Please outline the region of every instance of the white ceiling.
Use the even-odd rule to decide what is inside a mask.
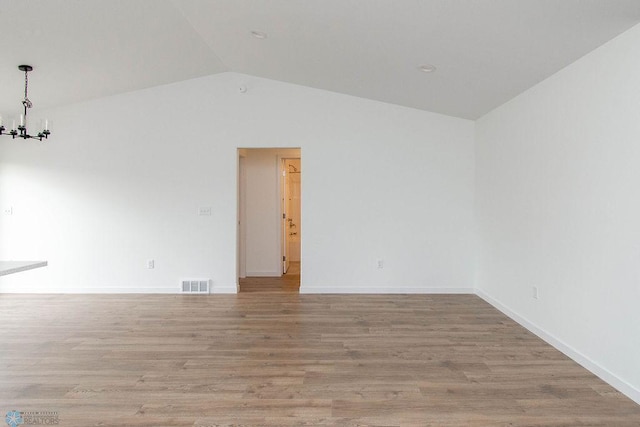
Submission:
[[[23,90],[23,76],[16,67],[23,62],[36,67],[30,75],[29,95],[36,108],[56,106],[226,71],[233,71],[471,119],[479,117],[640,22],[640,0],[136,0],[0,0],[0,49],[3,58],[0,67],[0,113],[15,113],[19,108]],[[426,75],[417,68],[423,64],[434,64],[438,71]],[[268,34],[263,41],[249,35],[253,29]]]

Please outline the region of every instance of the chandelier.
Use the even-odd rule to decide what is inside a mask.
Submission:
[[[10,136],[14,139],[17,138],[21,138],[25,140],[30,139],[37,139],[41,141],[48,138],[50,134],[49,123],[45,118],[42,128],[44,129],[34,136],[33,136],[28,133],[27,124],[27,115],[28,109],[32,108],[32,103],[28,98],[28,73],[33,70],[33,67],[29,65],[19,65],[18,69],[25,72],[25,80],[24,99],[22,102],[24,110],[23,114],[20,114],[19,121],[13,120],[10,131],[7,133],[3,123],[2,116],[0,116],[0,135],[5,135]]]

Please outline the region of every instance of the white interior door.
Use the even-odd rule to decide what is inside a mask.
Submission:
[[[246,278],[246,169],[245,164],[246,160],[241,151],[239,158],[238,171],[238,216],[237,220],[238,228],[238,240],[237,244],[238,250],[237,256],[238,262],[238,278]]]
[[[289,255],[288,232],[288,217],[289,205],[287,196],[289,191],[288,182],[287,159],[281,159],[281,163],[280,167],[281,171],[281,206],[282,214],[281,216],[282,220],[281,224],[282,236],[282,245],[283,261],[282,270],[283,274],[286,274],[289,268],[290,257]]]

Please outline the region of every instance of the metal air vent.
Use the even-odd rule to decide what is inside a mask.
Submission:
[[[209,294],[211,286],[211,279],[183,279],[181,282],[181,293],[198,294]]]

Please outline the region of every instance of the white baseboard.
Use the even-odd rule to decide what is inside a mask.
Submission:
[[[517,313],[511,310],[499,301],[495,299],[481,290],[477,289],[474,291],[478,296],[534,334],[603,380],[640,405],[640,390],[625,381],[598,364],[580,352],[546,331],[538,327],[533,323]]]
[[[301,283],[299,292],[303,294],[475,294],[475,288],[454,288],[432,287],[423,288],[417,287],[387,286],[379,287],[368,285],[357,286],[351,285],[332,285],[312,286]]]
[[[64,289],[43,289],[35,287],[23,287],[6,287],[0,288],[0,294],[92,294],[183,294],[180,288],[176,287],[107,287]],[[211,289],[211,294],[233,294],[237,293],[237,286],[234,284],[224,286],[214,283]]]
[[[245,278],[254,277],[280,277],[282,276],[282,272],[278,271],[256,272],[252,271],[248,271],[247,270]]]
[[[0,293],[9,294],[165,294],[180,293],[180,289],[176,288],[148,287],[140,287],[136,288],[132,287],[107,287],[85,288],[66,288],[44,289],[33,287],[23,287],[19,288],[13,287],[8,287],[0,289]]]

